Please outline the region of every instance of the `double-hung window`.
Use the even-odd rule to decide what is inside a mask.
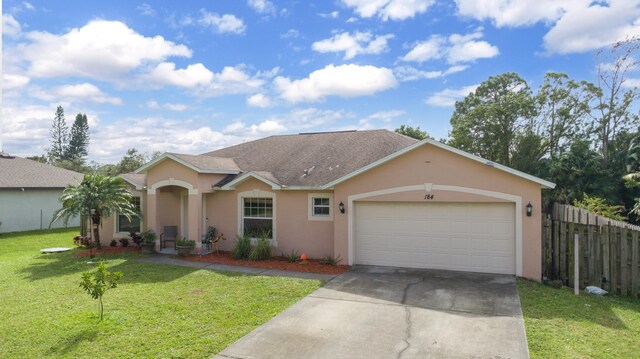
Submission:
[[[125,216],[119,214],[117,217],[117,232],[121,233],[136,232],[140,232],[140,217],[136,216],[132,216],[130,220]],[[141,205],[140,197],[133,197],[132,202],[135,207],[137,212],[140,213],[140,203]]]
[[[268,238],[273,238],[273,198],[243,198],[243,230],[246,235],[255,238],[266,236]]]

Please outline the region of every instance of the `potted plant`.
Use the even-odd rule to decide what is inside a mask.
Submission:
[[[150,254],[154,253],[155,250],[156,234],[152,229],[146,229],[140,233],[140,237],[142,238],[142,243],[141,241],[140,245],[142,249],[142,253],[146,254]]]
[[[195,248],[195,244],[196,244],[195,240],[188,240],[185,238],[181,238],[183,239],[177,240],[176,245],[177,252],[179,256],[184,257],[188,256],[193,249]]]

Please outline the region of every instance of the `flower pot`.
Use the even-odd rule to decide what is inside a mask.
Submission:
[[[176,247],[178,255],[182,257],[186,257],[190,254],[191,250],[195,247],[187,246],[189,247],[178,246]]]
[[[155,251],[155,243],[149,243],[143,242],[140,244],[142,251],[142,253],[145,254],[153,254]]]

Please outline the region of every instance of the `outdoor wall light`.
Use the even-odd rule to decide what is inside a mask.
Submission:
[[[532,214],[533,207],[530,201],[526,206],[526,213],[529,218],[530,216],[531,218]]]
[[[344,214],[345,212],[345,206],[342,201],[339,204],[338,208],[339,208],[340,213]]]

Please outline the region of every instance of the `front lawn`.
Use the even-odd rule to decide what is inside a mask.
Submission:
[[[98,303],[83,292],[79,285],[81,272],[91,269],[86,257],[76,257],[72,252],[44,255],[39,253],[39,249],[47,247],[70,246],[77,229],[0,234],[0,334],[0,353],[5,357],[166,357],[196,358],[210,357],[320,286],[320,281],[275,277],[252,276],[138,262],[138,254],[118,254],[104,257],[110,271],[120,271],[124,273],[121,285],[105,294],[105,319],[98,323]]]
[[[640,300],[621,297],[599,297],[588,295],[583,292],[577,297],[569,288],[556,289],[534,282],[518,279],[518,290],[522,305],[530,354],[532,358],[631,358],[640,356]]]

